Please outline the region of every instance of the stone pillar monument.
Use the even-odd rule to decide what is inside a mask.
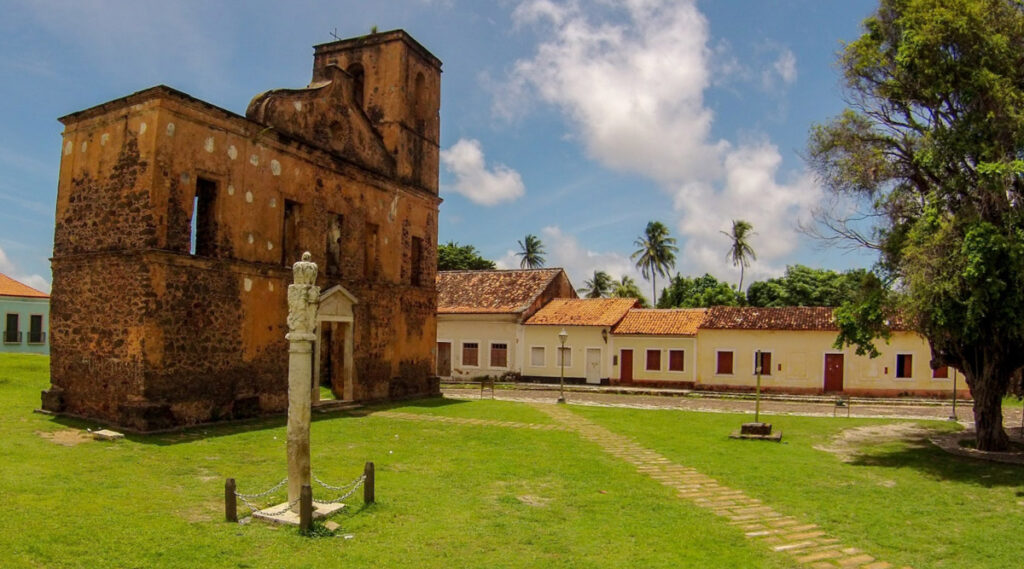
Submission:
[[[299,511],[299,499],[302,486],[310,484],[310,431],[312,360],[312,348],[316,337],[314,333],[320,290],[315,284],[318,269],[316,264],[310,261],[312,255],[307,251],[293,267],[294,284],[289,285],[287,297],[289,309],[287,321],[289,331],[286,335],[289,346],[287,446],[288,468],[288,504],[294,504],[291,509],[294,513]]]

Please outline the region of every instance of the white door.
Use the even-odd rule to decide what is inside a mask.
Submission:
[[[601,349],[597,348],[587,348],[586,353],[586,382],[589,384],[599,384],[601,376]]]

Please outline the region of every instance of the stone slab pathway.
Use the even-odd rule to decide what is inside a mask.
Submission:
[[[600,447],[606,452],[635,466],[639,472],[676,490],[677,496],[727,519],[731,524],[739,527],[748,539],[756,540],[774,551],[790,555],[799,563],[813,569],[892,569],[893,565],[843,543],[814,524],[806,523],[792,516],[785,515],[740,490],[732,489],[690,467],[674,463],[662,455],[574,413],[562,406],[535,404],[536,408]]]

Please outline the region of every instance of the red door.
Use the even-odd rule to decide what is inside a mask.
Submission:
[[[620,383],[631,383],[633,380],[633,350],[622,349],[620,353]]]
[[[844,354],[825,354],[824,392],[843,392],[843,386]]]

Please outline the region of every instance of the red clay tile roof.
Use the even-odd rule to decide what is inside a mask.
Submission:
[[[49,298],[49,295],[46,294],[21,283],[1,273],[0,274],[0,296],[26,297],[33,298]]]
[[[833,322],[833,307],[776,307],[772,308],[715,306],[710,309],[700,329],[785,330],[822,331],[837,331],[838,329]]]
[[[437,273],[438,313],[479,313],[510,314],[520,313],[528,309],[532,303],[563,270],[555,268],[549,269],[515,270],[441,271]]]
[[[709,310],[702,308],[694,309],[631,309],[618,325],[613,329],[613,333],[619,335],[658,335],[691,336],[696,334],[708,311]]]
[[[601,298],[599,299],[555,299],[551,301],[525,322],[526,325],[532,325],[613,326],[621,320],[631,308],[635,307],[638,303],[637,299],[627,298]]]

